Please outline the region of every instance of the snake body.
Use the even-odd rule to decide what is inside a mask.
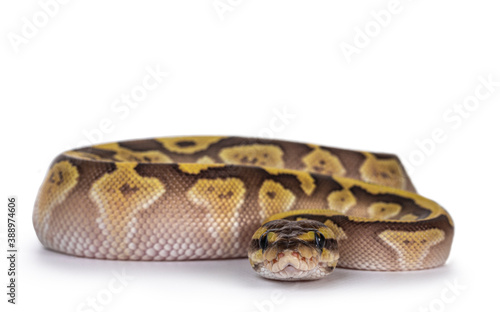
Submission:
[[[450,252],[454,230],[453,222],[447,211],[433,201],[417,194],[399,159],[395,155],[355,151],[286,141],[232,137],[171,137],[102,144],[64,152],[53,161],[38,193],[33,215],[33,222],[38,238],[44,246],[63,253],[90,258],[132,260],[182,260],[235,258],[248,256],[256,271],[269,256],[261,248],[267,246],[270,230],[265,221],[279,220],[298,221],[308,220],[321,223],[326,229],[320,234],[321,224],[300,233],[303,245],[322,236],[326,241],[335,240],[335,251],[324,250],[323,257],[330,253],[329,264],[340,267],[367,270],[394,271],[426,269],[444,264]],[[262,246],[261,236],[265,233],[266,246]],[[288,254],[278,251],[281,257]]]

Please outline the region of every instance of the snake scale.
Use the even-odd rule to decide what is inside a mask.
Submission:
[[[451,217],[440,205],[418,194],[398,158],[389,154],[362,152],[316,145],[276,140],[213,136],[171,137],[102,144],[64,152],[54,160],[39,190],[33,213],[34,228],[41,243],[49,249],[76,256],[104,259],[165,261],[248,257],[253,268],[264,277],[276,279],[317,279],[330,273],[336,266],[361,270],[398,271],[425,269],[443,265],[448,257],[452,243],[454,227]]]

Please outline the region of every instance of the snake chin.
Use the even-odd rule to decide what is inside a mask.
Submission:
[[[269,260],[265,260],[257,272],[264,277],[269,279],[294,281],[299,280],[313,280],[321,278],[329,274],[332,270],[328,268],[326,264],[320,263],[320,255],[312,255],[309,257],[305,257],[300,254],[300,252],[288,250],[278,254],[275,259]]]

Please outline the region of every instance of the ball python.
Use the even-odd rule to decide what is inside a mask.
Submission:
[[[280,280],[303,280],[318,279],[331,273],[336,266],[353,269],[385,271],[419,270],[444,265],[450,251],[454,232],[452,217],[440,205],[418,194],[397,156],[383,153],[364,152],[278,140],[214,136],[194,136],[190,137],[170,137],[107,143],[66,151],[54,159],[39,190],[33,213],[34,228],[41,243],[49,249],[76,256],[103,259],[168,261],[248,257],[252,268],[263,277]]]

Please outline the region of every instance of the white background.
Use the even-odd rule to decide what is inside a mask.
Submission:
[[[50,7],[51,17],[39,6],[49,0],[35,1],[3,1],[0,5],[0,26],[1,180],[0,191],[2,239],[5,243],[7,195],[19,196],[19,283],[17,307],[6,304],[7,263],[4,255],[0,263],[1,305],[11,311],[152,311],[156,310],[281,311],[343,311],[367,309],[371,311],[471,311],[498,305],[498,288],[492,281],[499,279],[497,228],[500,217],[498,200],[500,87],[482,88],[481,79],[500,81],[500,5],[494,1],[459,1],[401,0],[398,5],[386,0],[354,1],[279,1],[223,0],[215,3],[229,11],[219,12],[212,1],[74,1]],[[38,241],[31,224],[31,213],[36,193],[51,160],[61,151],[85,143],[87,132],[92,140],[100,142],[160,136],[204,134],[263,136],[348,148],[396,153],[402,157],[420,193],[439,202],[451,212],[456,224],[455,240],[448,264],[438,269],[406,273],[380,273],[338,269],[329,277],[318,282],[288,283],[267,281],[254,274],[246,260],[163,263],[118,262],[81,259],[45,250]],[[145,93],[139,93],[149,71],[156,69],[170,74]],[[133,94],[141,100],[133,109],[120,102],[121,95]],[[383,15],[383,27],[371,12],[387,11],[389,6],[393,13]],[[122,286],[114,279],[123,270],[129,277]],[[98,298],[99,309],[93,309],[86,303],[89,298]],[[341,47],[351,46],[354,54],[347,58]],[[437,143],[428,142],[434,132],[442,132]],[[116,294],[108,298],[110,283]],[[283,109],[291,116],[283,120]]]

